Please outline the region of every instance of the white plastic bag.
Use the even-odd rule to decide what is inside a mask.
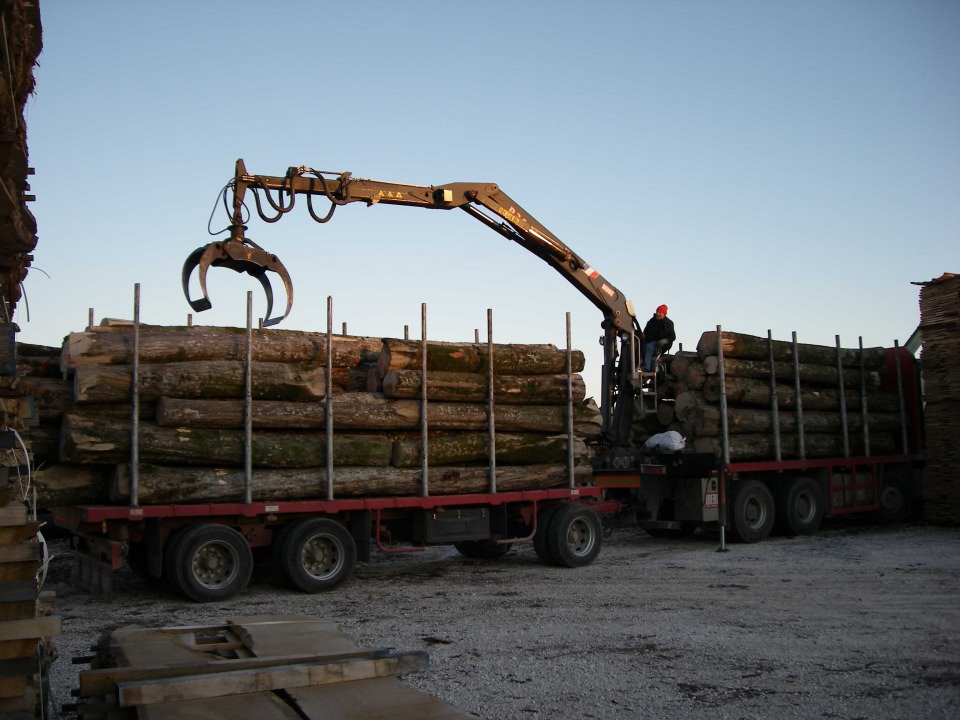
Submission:
[[[647,439],[645,443],[645,447],[659,452],[678,452],[683,450],[686,442],[684,437],[678,432],[674,431],[667,431],[667,432],[656,434]]]

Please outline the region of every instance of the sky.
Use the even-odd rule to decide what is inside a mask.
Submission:
[[[822,344],[885,346],[905,342],[919,323],[919,287],[910,284],[960,270],[960,4],[954,0],[655,1],[433,0],[326,2],[40,0],[44,45],[36,70],[36,90],[25,111],[39,241],[16,316],[22,342],[52,345],[104,318],[133,318],[135,284],[139,283],[141,322],[182,326],[191,310],[181,290],[182,261],[228,223],[216,201],[241,157],[252,174],[281,176],[293,165],[409,184],[495,183],[634,302],[641,325],[665,303],[684,349],[694,349],[702,332],[716,329]],[[599,398],[601,313],[555,270],[464,213],[350,203],[323,226],[311,220],[302,204],[274,225],[251,219],[247,236],[281,258],[294,279],[294,311],[278,328],[326,331],[328,298],[332,298],[334,329],[358,335],[419,338],[424,303],[430,341],[486,340],[489,308],[495,342],[566,344],[566,313],[570,314],[573,347],[585,352],[587,391]],[[193,316],[193,324],[245,326],[248,290],[258,318],[266,309],[259,283],[244,275],[213,268],[207,279],[213,309]]]

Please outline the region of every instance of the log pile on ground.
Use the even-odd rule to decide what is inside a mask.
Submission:
[[[960,453],[957,441],[960,436],[960,274],[945,274],[939,278],[922,284],[920,295],[921,327],[923,345],[921,358],[924,378],[925,416],[927,460],[924,472],[924,514],[926,519],[939,523],[960,523]]]
[[[138,501],[143,504],[243,500],[244,494],[246,330],[230,328],[141,326],[139,342]],[[421,344],[414,341],[332,335],[331,412],[335,497],[417,494],[421,487]],[[61,487],[40,501],[42,505],[129,500],[132,415],[133,329],[116,321],[66,337],[59,362],[71,390],[48,415],[58,420],[56,461],[44,471]],[[252,496],[256,500],[313,498],[326,495],[327,353],[325,334],[274,330],[253,332],[251,347]],[[550,345],[494,345],[494,420],[498,490],[562,487],[567,481],[568,442],[566,353]],[[486,345],[429,343],[427,362],[427,446],[430,494],[484,491],[489,485],[488,357]],[[584,399],[583,354],[574,352],[571,384],[575,410],[573,447],[579,473],[588,472],[583,436],[596,433],[600,421],[596,405]],[[37,434],[34,447],[51,445]]]
[[[851,455],[863,454],[868,442],[871,456],[894,452],[894,432],[900,428],[898,396],[880,391],[880,373],[886,361],[884,348],[864,349],[862,369],[860,349],[844,349],[839,353],[842,370],[838,375],[837,348],[799,343],[797,353],[803,423],[803,454],[808,458],[844,455],[841,404],[841,382]],[[774,341],[773,387],[771,383],[770,350],[767,339],[731,332],[723,332],[723,357],[730,456],[733,461],[775,458],[773,396],[776,391],[782,459],[801,458],[797,426],[797,393],[794,370],[794,347],[792,342]],[[722,454],[718,333],[710,331],[702,334],[696,353],[677,353],[670,366],[677,391],[674,402],[660,413],[660,421],[681,432],[695,451]],[[861,387],[866,387],[867,431],[865,438],[862,420]]]

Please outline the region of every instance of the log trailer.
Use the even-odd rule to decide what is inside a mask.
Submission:
[[[252,175],[238,159],[233,179],[224,188],[221,199],[229,217],[229,238],[196,249],[185,261],[182,273],[183,290],[190,307],[198,313],[211,307],[205,280],[209,267],[224,267],[256,277],[267,295],[266,327],[277,324],[289,314],[293,300],[292,278],[280,260],[245,236],[248,191],[262,220],[273,223],[292,210],[299,195],[305,195],[309,215],[319,223],[329,222],[338,206],[356,202],[446,210],[458,208],[543,260],[588,298],[602,312],[601,432],[593,440],[593,479],[589,484],[575,483],[571,459],[569,487],[498,493],[492,462],[489,492],[469,495],[430,495],[425,462],[422,493],[418,496],[339,499],[329,482],[327,496],[315,500],[150,506],[139,506],[134,491],[128,506],[86,506],[54,509],[54,522],[72,532],[75,539],[75,577],[82,585],[109,594],[112,572],[126,562],[139,573],[165,579],[194,601],[228,598],[246,587],[252,568],[252,548],[271,548],[273,564],[285,581],[306,593],[333,589],[349,578],[356,561],[368,558],[371,542],[385,552],[412,552],[436,544],[453,544],[467,557],[499,558],[516,542],[532,541],[539,559],[550,564],[573,567],[590,564],[600,550],[602,530],[599,514],[628,516],[654,534],[684,534],[698,527],[732,529],[735,536],[750,543],[768,536],[777,517],[787,532],[814,532],[828,506],[831,513],[873,511],[896,516],[905,502],[904,476],[914,459],[905,446],[897,457],[835,459],[830,461],[729,463],[711,453],[663,453],[632,445],[631,426],[635,413],[646,411],[643,373],[637,368],[642,332],[630,300],[494,184],[472,183],[420,186],[355,178],[351,175],[291,166],[284,176]],[[276,273],[287,292],[284,314],[273,316],[273,292],[267,273]],[[330,205],[321,215],[315,211],[312,199],[321,195]],[[191,299],[190,281],[196,270],[201,296]]]

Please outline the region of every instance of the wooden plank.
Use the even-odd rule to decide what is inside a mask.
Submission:
[[[269,691],[367,679],[407,673],[425,669],[428,662],[428,655],[421,650],[379,658],[297,664],[265,669],[257,669],[135,682],[122,682],[117,684],[118,705],[125,707],[190,700],[215,698],[245,693]]]
[[[206,700],[185,701],[143,706],[135,710],[127,709],[118,712],[133,712],[132,718],[142,720],[236,720],[240,718],[254,718],[258,720],[304,720],[304,716],[299,714],[276,694],[264,692],[241,695],[229,696]],[[324,715],[316,715],[314,720],[327,717]]]
[[[364,650],[336,655],[295,655],[226,659],[216,659],[212,658],[208,661],[175,666],[167,665],[155,665],[128,667],[95,669],[82,672],[79,678],[79,693],[82,698],[113,693],[116,684],[202,675],[212,675],[244,670],[261,669],[290,665],[345,661],[355,659],[372,659],[389,656],[388,650]]]
[[[19,543],[35,537],[39,528],[39,523],[33,522],[24,523],[24,524],[0,526],[0,546]]]
[[[22,580],[16,581],[0,583],[0,603],[6,603],[19,602],[27,600],[35,600],[38,596],[37,580]]]
[[[61,635],[61,619],[57,617],[47,617],[0,622],[0,641],[46,638]]]
[[[0,526],[20,525],[28,523],[29,518],[26,506],[18,502],[13,502],[0,508]]]
[[[0,563],[35,561],[39,561],[41,557],[39,542],[34,541],[10,545],[0,546]]]

